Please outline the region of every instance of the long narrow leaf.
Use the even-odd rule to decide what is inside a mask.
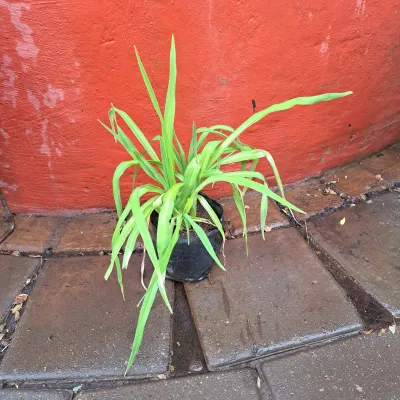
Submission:
[[[159,104],[146,71],[141,60],[138,52],[136,46],[134,46],[136,56],[140,71],[147,90],[153,106],[162,123],[163,119],[159,105]]]
[[[132,212],[135,216],[136,221],[135,222],[143,241],[143,243],[146,248],[147,253],[153,264],[156,275],[157,274],[160,293],[164,301],[171,313],[172,313],[172,308],[170,304],[166,293],[165,286],[164,278],[160,270],[158,259],[156,253],[146,220],[140,208],[139,200],[141,195],[146,193],[139,188],[134,190],[131,199],[131,204]]]
[[[194,230],[207,251],[216,263],[221,269],[225,270],[224,266],[222,264],[218,258],[212,246],[208,237],[203,230],[188,214],[184,214],[184,218],[187,220]]]
[[[135,161],[124,161],[119,164],[114,173],[112,181],[113,193],[118,217],[120,217],[122,213],[122,206],[120,190],[120,179],[123,174],[127,169],[133,165],[137,165],[139,163]]]
[[[254,114],[238,127],[224,142],[221,146],[218,151],[214,156],[213,161],[216,161],[221,155],[225,148],[231,144],[242,133],[251,126],[269,114],[280,111],[286,110],[291,108],[297,105],[309,105],[321,102],[329,101],[338,98],[347,96],[353,93],[349,90],[348,92],[338,93],[328,93],[320,95],[307,97],[302,97],[294,98],[290,100],[277,104],[271,106],[265,109]]]

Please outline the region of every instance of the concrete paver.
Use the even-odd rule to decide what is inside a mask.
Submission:
[[[257,387],[257,375],[255,371],[247,369],[240,370],[181,378],[154,382],[130,385],[114,389],[106,389],[83,392],[77,396],[76,400],[141,400],[152,399],[177,400],[259,400],[260,396]]]
[[[363,167],[371,172],[376,176],[381,176],[381,178],[386,185],[391,186],[395,185],[400,182],[400,141],[394,145],[389,147],[383,151],[377,154],[362,161],[361,164]]]
[[[400,317],[400,204],[400,194],[394,192],[380,196],[328,216],[323,217],[309,224],[308,231],[315,242],[332,257],[354,278],[359,282],[362,287],[387,309],[396,318]],[[340,222],[344,219],[345,223],[341,226]]]
[[[18,215],[14,217],[15,223],[15,230],[5,241],[0,244],[0,252],[17,251],[23,253],[29,253],[40,254],[44,252],[46,243],[55,228],[58,220],[57,217],[47,216],[42,217],[25,215]]]
[[[16,295],[18,295],[20,290],[25,283],[27,279],[31,277],[35,272],[39,265],[39,260],[35,258],[19,257],[0,255],[0,324]]]
[[[140,255],[134,254],[127,271],[124,270],[126,302],[123,301],[115,276],[111,277],[109,282],[105,282],[103,276],[109,262],[109,257],[82,257],[51,259],[46,262],[36,282],[35,287],[0,368],[0,375],[3,379],[12,381],[50,379],[73,379],[123,377],[125,362],[128,358],[139,309],[137,305],[144,293],[140,283]],[[170,315],[161,298],[157,298],[147,325],[141,349],[134,366],[128,374],[132,376],[144,376],[166,373],[169,360],[170,332]],[[167,288],[171,302],[173,302],[173,283],[167,282]]]
[[[107,252],[111,252],[111,240],[116,223],[117,217],[115,213],[98,213],[96,214],[90,214],[79,216],[72,218],[66,226],[57,246],[53,249],[53,253],[58,254],[97,253],[101,251]]]
[[[226,222],[226,230],[228,231],[228,235],[232,237],[237,237],[243,235],[243,225],[235,203],[232,197],[224,199],[220,200],[224,208],[224,218]],[[261,196],[257,193],[249,193],[244,196],[244,202],[247,207],[246,210],[247,219],[246,220],[248,233],[259,232],[260,230],[260,212]],[[272,229],[290,226],[289,225],[289,221],[281,212],[277,206],[273,201],[269,200],[268,209],[268,213],[266,222],[266,226]]]
[[[0,400],[70,400],[72,397],[72,392],[61,390],[27,390],[5,389],[0,391]]]
[[[307,351],[265,362],[261,367],[275,400],[400,400],[400,337],[398,333],[394,336],[388,332],[380,337],[375,334],[357,337],[337,342]]]
[[[333,194],[328,194],[324,195],[324,191],[325,185],[321,183],[319,179],[312,179],[295,185],[293,188],[286,190],[285,193],[287,200],[307,213],[307,214],[294,213],[296,220],[304,220],[314,216],[324,211],[330,211],[340,207],[344,203],[340,196]]]
[[[225,246],[226,262],[226,272],[214,266],[210,279],[194,284],[185,284],[191,310],[208,367],[213,370],[219,367],[251,359],[285,350],[345,333],[360,330],[362,325],[356,312],[343,293],[301,236],[294,228],[267,232],[265,243],[260,235],[249,236],[249,255],[246,260],[244,239],[228,240]]]
[[[375,174],[368,169],[364,168],[362,164],[351,166],[345,168],[328,174],[326,178],[329,181],[336,181],[336,184],[341,194],[349,196],[351,198],[358,198],[363,195],[371,192],[382,191],[386,188],[386,183]]]

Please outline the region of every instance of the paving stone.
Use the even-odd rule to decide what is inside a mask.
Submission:
[[[275,400],[400,400],[400,337],[398,333],[394,336],[388,333],[380,337],[376,335],[362,336],[345,340],[310,350],[266,362],[262,366],[262,370],[267,380]]]
[[[3,390],[0,390],[0,400],[71,400],[72,396],[71,392],[60,390],[16,390],[12,389],[8,390],[7,389]]]
[[[115,226],[116,226],[117,217],[115,213],[100,213],[96,214],[89,214],[75,217],[70,220],[65,229],[60,239],[58,244],[53,251],[56,254],[97,253],[101,251],[107,252],[111,252],[111,240]]]
[[[346,168],[329,173],[325,176],[326,181],[336,181],[336,185],[342,195],[343,194],[353,198],[357,198],[364,194],[372,192],[382,191],[386,189],[387,183],[383,180],[377,178],[377,175],[366,168],[364,168],[363,164],[357,164],[357,165],[346,167]]]
[[[103,278],[110,257],[83,257],[52,259],[46,262],[36,282],[35,288],[31,296],[6,355],[0,367],[0,376],[4,379],[12,381],[50,379],[73,379],[123,377],[125,362],[128,357],[138,314],[137,305],[144,293],[140,283],[140,270],[141,258],[139,254],[134,254],[128,269],[124,271],[126,302],[123,301],[118,285],[114,276],[106,283]],[[132,376],[144,376],[165,373],[169,362],[170,324],[170,315],[161,298],[157,297],[147,325],[141,349],[134,366],[128,374]],[[166,286],[171,302],[173,302],[173,284],[168,281]]]
[[[233,371],[193,376],[186,378],[171,379],[162,381],[125,386],[115,389],[107,389],[84,392],[78,395],[77,400],[143,400],[147,399],[182,400],[186,399],[195,400],[259,400],[260,396],[256,385],[257,375],[254,370],[246,369]]]
[[[212,370],[222,366],[252,359],[360,329],[362,325],[355,310],[345,297],[342,291],[326,271],[317,257],[297,231],[293,228],[268,232],[265,243],[259,235],[249,236],[249,255],[246,259],[244,239],[228,240],[225,247],[227,273],[214,266],[210,279],[195,284],[186,284],[185,287],[193,316],[208,366]]]
[[[369,293],[389,311],[396,318],[400,317],[400,205],[400,193],[388,193],[370,200],[369,203],[364,202],[331,215],[323,217],[308,225],[308,231],[314,241],[332,257]],[[338,223],[345,218],[345,225]]]
[[[231,197],[220,200],[224,208],[224,218],[227,223],[226,232],[227,230],[229,236],[234,237],[241,236],[243,233],[243,228],[241,219],[234,201],[232,197]],[[247,233],[260,232],[260,210],[261,196],[256,193],[249,193],[244,196],[245,205],[249,207],[246,209],[247,219]],[[274,202],[270,200],[268,206],[268,212],[266,226],[272,229],[289,226],[289,222]]]
[[[361,164],[364,168],[373,173],[375,176],[380,175],[383,180],[383,182],[389,186],[392,186],[400,182],[400,142],[371,157],[362,161]]]
[[[323,212],[338,208],[344,203],[340,196],[332,194],[328,194],[324,195],[323,193],[325,185],[321,183],[319,179],[312,179],[307,181],[297,184],[292,188],[285,191],[285,195],[288,201],[295,205],[307,213],[306,215],[294,212],[294,214],[297,220],[304,220]]]
[[[18,251],[22,253],[32,253],[39,254],[44,252],[45,248],[45,244],[55,228],[57,221],[57,217],[47,216],[40,216],[18,215],[14,217],[15,223],[15,230],[5,241],[0,244],[0,251],[3,252]]]
[[[19,257],[0,255],[0,324],[16,295],[18,295],[20,290],[28,278],[32,276],[38,267],[39,263],[39,259],[24,257]]]

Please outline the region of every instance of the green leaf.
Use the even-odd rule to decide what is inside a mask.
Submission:
[[[175,104],[176,78],[176,54],[174,38],[172,35],[170,55],[170,68],[169,81],[165,105],[164,112],[164,118],[162,128],[162,142],[164,150],[165,159],[162,159],[164,172],[166,175],[168,187],[174,186],[175,182],[173,171],[174,171],[174,153],[173,149],[174,145],[173,141],[174,133]]]
[[[192,227],[199,238],[206,249],[207,251],[216,263],[221,269],[225,270],[224,266],[222,264],[218,258],[210,242],[208,237],[203,230],[188,214],[183,214],[184,217],[189,223]]]
[[[143,302],[141,307],[135,332],[134,340],[132,346],[130,356],[127,363],[127,367],[125,372],[125,376],[133,364],[136,356],[139,350],[143,337],[144,330],[152,307],[158,290],[158,279],[156,284],[154,284],[150,289],[150,285],[144,297]]]
[[[260,206],[260,227],[262,236],[265,241],[265,229],[266,221],[268,210],[268,195],[264,193],[262,195]],[[268,187],[267,183],[263,184],[267,187]]]
[[[122,213],[122,206],[120,190],[120,179],[124,172],[130,167],[139,163],[135,161],[124,161],[119,164],[114,173],[112,181],[113,193],[118,217],[120,217]]]
[[[193,157],[197,157],[198,150],[197,143],[197,133],[195,124],[193,121],[192,126],[192,137],[190,145],[189,152],[188,160],[189,162],[191,161]]]
[[[160,161],[159,158],[149,142],[145,136],[140,129],[127,113],[114,107],[115,112],[122,117],[122,118],[127,125],[131,130],[137,139],[152,159],[156,161]]]
[[[136,46],[134,46],[136,56],[139,68],[144,82],[149,95],[153,106],[162,123],[163,119],[159,105],[155,94],[150,81],[143,65],[138,52]]]
[[[247,178],[256,176],[258,174],[254,172],[244,171],[240,171],[236,172],[228,172],[230,173],[217,172],[213,174],[199,185],[195,192],[197,193],[202,190],[205,186],[219,181],[223,181],[231,183],[235,183],[241,186],[248,187],[261,193],[264,193],[276,201],[293,210],[301,213],[305,214],[305,212],[301,210],[263,185],[257,182],[254,182]],[[244,174],[249,174],[246,178]]]
[[[163,204],[160,211],[158,219],[157,234],[157,251],[160,258],[162,257],[170,242],[171,237],[168,224],[169,224],[173,213],[176,196],[183,185],[182,183],[177,183],[168,190],[163,196]]]
[[[224,241],[225,239],[225,235],[222,224],[220,220],[215,212],[207,201],[203,196],[199,195],[198,194],[197,198],[205,210],[209,215],[212,221],[219,231],[223,239]]]
[[[166,293],[165,286],[165,278],[162,274],[160,268],[158,260],[149,229],[144,216],[140,207],[139,198],[146,192],[139,190],[143,188],[138,188],[133,191],[131,199],[131,204],[132,212],[135,217],[136,221],[136,225],[142,238],[143,243],[146,248],[147,253],[153,264],[153,266],[158,278],[158,284],[161,295],[164,301],[171,313],[172,313],[172,308],[170,304]]]
[[[354,92],[348,91],[349,92],[337,93],[328,93],[320,95],[307,97],[302,97],[294,98],[290,100],[277,104],[271,106],[265,109],[254,114],[238,127],[224,142],[214,156],[212,162],[216,161],[222,154],[225,148],[231,144],[242,133],[251,126],[269,114],[274,112],[283,111],[291,108],[297,105],[309,105],[314,104],[320,102],[328,101],[339,98],[347,96]]]
[[[241,219],[242,220],[243,230],[243,236],[245,239],[246,254],[248,255],[248,242],[247,227],[247,223],[246,225],[247,219],[245,209],[245,205],[244,203],[242,194],[239,188],[236,184],[232,183],[231,185],[233,193],[233,197]]]

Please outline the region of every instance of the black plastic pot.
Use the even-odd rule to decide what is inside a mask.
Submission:
[[[182,282],[193,282],[200,281],[207,277],[210,271],[214,261],[205,248],[201,241],[197,236],[190,239],[190,243],[188,246],[188,241],[186,236],[181,235],[172,252],[166,271],[166,277],[172,280]],[[206,233],[214,250],[217,255],[219,254],[222,242],[222,237],[218,229],[216,228]],[[201,193],[213,209],[223,223],[223,209],[221,204]],[[157,229],[158,219],[158,213],[152,212],[150,219],[155,231]]]

